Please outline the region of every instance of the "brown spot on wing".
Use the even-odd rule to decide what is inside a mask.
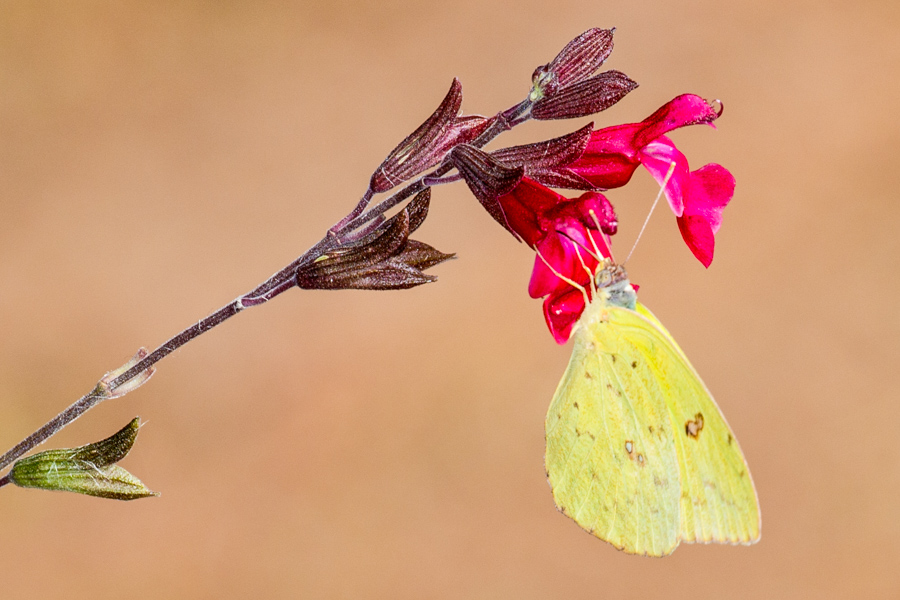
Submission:
[[[625,445],[625,450],[628,455],[629,459],[636,461],[638,465],[642,467],[645,466],[645,459],[642,453],[637,452],[634,443],[630,440],[626,440]]]
[[[695,416],[693,420],[688,420],[685,424],[685,431],[688,436],[697,439],[704,425],[703,414],[698,412]]]
[[[638,362],[634,361],[631,364],[631,366],[634,370],[637,366],[637,363]]]
[[[591,431],[587,430],[582,430],[577,427],[576,426],[575,431],[577,437],[581,437],[583,435],[587,435],[590,439],[595,441],[596,437]]]

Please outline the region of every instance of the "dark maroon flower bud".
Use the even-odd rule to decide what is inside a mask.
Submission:
[[[420,226],[427,215],[430,198],[430,187],[419,194],[401,211],[361,238],[328,252],[312,262],[300,267],[296,273],[298,286],[303,289],[357,289],[378,290],[405,289],[437,280],[435,276],[425,274],[423,270],[455,257],[451,254],[445,254],[424,243],[409,239],[409,234]]]
[[[383,192],[408,179],[432,164],[432,151],[458,115],[462,100],[462,90],[459,80],[454,78],[449,91],[440,105],[428,119],[391,151],[387,157],[374,173],[370,182],[370,189],[377,193]]]
[[[638,84],[619,71],[611,70],[565,87],[561,87],[554,93],[538,99],[532,107],[532,116],[539,120],[578,118],[605,110],[619,101],[632,90],[636,88]]]
[[[560,89],[581,81],[592,75],[605,61],[612,51],[614,29],[606,30],[594,28],[585,32],[571,41],[550,63],[538,67],[532,75],[533,87],[530,97],[532,101],[554,94]]]
[[[509,226],[497,199],[501,196],[508,194],[520,183],[525,171],[525,167],[521,165],[515,166],[507,166],[486,152],[465,143],[454,147],[450,154],[451,161],[466,182],[473,194],[495,220],[509,230]]]
[[[412,239],[408,239],[403,251],[397,256],[398,262],[418,270],[422,271],[456,256],[451,254],[443,254],[427,244]],[[428,276],[430,281],[436,280],[435,276]]]
[[[450,89],[439,107],[426,121],[395,148],[373,174],[370,183],[370,189],[375,193],[384,192],[409,179],[440,162],[454,144],[467,142],[473,140],[487,128],[491,120],[479,115],[457,116],[460,110],[462,99],[461,83],[455,78]]]
[[[591,190],[596,187],[579,175],[570,171],[565,167],[582,156],[591,137],[593,122],[572,133],[546,141],[500,149],[490,154],[507,167],[524,166],[526,176],[547,186],[572,189]]]
[[[568,43],[560,53],[546,66],[547,72],[554,76],[559,87],[565,87],[578,82],[590,76],[606,61],[613,49],[613,36],[615,29],[607,29],[591,28]]]

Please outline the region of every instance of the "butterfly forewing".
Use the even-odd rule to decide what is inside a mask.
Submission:
[[[680,493],[678,462],[668,409],[658,394],[647,394],[630,364],[640,359],[628,345],[619,340],[616,332],[599,321],[593,326],[583,317],[584,325],[576,333],[572,358],[553,399],[546,420],[546,466],[555,501],[561,510],[594,535],[628,552],[658,556],[670,553],[678,545],[680,517],[679,501]]]

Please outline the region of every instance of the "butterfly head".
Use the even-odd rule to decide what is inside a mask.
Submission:
[[[603,298],[611,304],[634,310],[636,305],[637,295],[627,276],[624,266],[615,263],[609,259],[604,259],[598,266],[594,276],[594,283],[599,297]]]

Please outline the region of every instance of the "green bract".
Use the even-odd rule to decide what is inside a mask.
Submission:
[[[127,455],[134,443],[140,426],[140,419],[136,418],[112,436],[101,441],[72,449],[68,448],[48,450],[17,461],[10,472],[10,481],[18,486],[51,490],[68,491],[92,496],[122,500],[130,500],[158,495],[146,487],[142,482],[116,463]]]

